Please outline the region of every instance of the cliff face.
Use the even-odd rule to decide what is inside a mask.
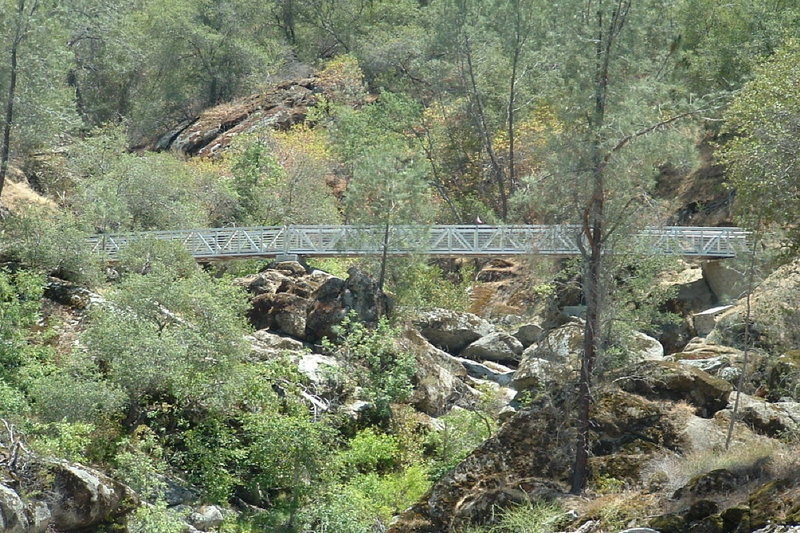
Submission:
[[[237,136],[251,132],[265,126],[283,130],[304,121],[309,107],[316,105],[318,94],[322,93],[314,77],[280,83],[261,93],[227,103],[205,110],[198,116],[181,124],[158,139],[152,148],[161,151],[170,150],[185,156],[215,157],[230,144],[231,140]]]

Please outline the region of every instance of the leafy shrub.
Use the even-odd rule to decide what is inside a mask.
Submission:
[[[481,413],[465,410],[455,410],[439,419],[443,424],[443,430],[429,434],[427,445],[432,451],[431,475],[433,479],[438,479],[464,460],[467,456],[485,440],[490,437],[493,427],[491,423],[487,425],[487,419]]]
[[[359,432],[354,438],[350,440],[348,448],[340,454],[340,459],[348,472],[370,473],[375,472],[386,472],[396,467],[399,453],[399,446],[396,438],[390,435],[376,433],[374,429],[368,428]]]
[[[399,351],[395,341],[398,334],[397,329],[392,327],[384,317],[375,328],[370,328],[356,319],[355,314],[351,313],[339,325],[340,337],[338,345],[324,340],[326,346],[337,353],[343,358],[361,366],[364,374],[358,382],[363,384],[365,399],[373,403],[378,417],[389,418],[391,414],[390,404],[408,401],[413,391],[412,377],[416,374],[416,362],[413,354]]]

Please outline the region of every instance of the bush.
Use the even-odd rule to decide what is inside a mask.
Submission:
[[[395,340],[399,332],[388,324],[385,318],[381,319],[376,327],[372,329],[357,320],[353,312],[342,321],[339,327],[340,340],[337,345],[324,340],[328,349],[337,352],[338,356],[360,366],[364,375],[357,381],[363,385],[365,399],[373,403],[378,417],[388,419],[391,415],[390,404],[401,403],[408,401],[413,391],[412,379],[416,372],[416,362],[413,354],[399,351]]]

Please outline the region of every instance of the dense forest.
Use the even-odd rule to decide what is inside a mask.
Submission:
[[[250,532],[502,532],[609,531],[647,524],[662,532],[759,530],[754,501],[777,494],[752,491],[747,524],[720,499],[711,513],[662,508],[696,490],[687,477],[727,468],[740,484],[794,480],[777,488],[785,505],[767,519],[793,525],[800,519],[794,462],[800,423],[797,248],[800,244],[800,2],[791,0],[0,0],[0,447],[0,524],[9,531]],[[197,264],[179,244],[142,238],[109,263],[85,245],[90,235],[170,229],[317,224],[574,224],[581,228],[580,255],[568,260],[455,260],[410,256],[282,262],[248,260]],[[628,238],[637,229],[660,225],[741,226],[751,231],[752,253],[715,268],[649,255]],[[57,465],[84,465],[119,484],[116,504],[84,521],[68,519],[49,502],[48,518],[37,518],[32,501],[54,501],[49,485],[63,486]],[[676,419],[735,423],[740,405],[770,420],[748,422],[708,453],[729,461],[703,464],[678,435]],[[731,305],[707,341],[694,314],[721,305]],[[497,472],[521,468],[510,456],[537,454],[525,445],[547,449],[516,478],[499,482]],[[713,351],[726,365],[682,364],[676,354],[705,361]],[[682,474],[657,482],[649,467]],[[457,494],[478,471],[484,484]],[[695,382],[688,388],[674,384],[687,372]]]

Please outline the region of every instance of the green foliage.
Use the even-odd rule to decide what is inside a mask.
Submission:
[[[27,268],[42,272],[55,274],[61,278],[90,285],[98,283],[102,278],[100,258],[92,255],[84,241],[88,234],[79,220],[67,213],[53,211],[47,208],[31,206],[0,222],[0,253],[18,261]]]
[[[682,83],[688,82],[690,88],[696,92],[703,92],[712,89],[736,90],[748,79],[759,62],[774,53],[785,39],[795,35],[800,24],[800,11],[794,2],[765,3],[742,0],[683,0],[677,4],[676,15],[678,26],[670,52],[677,55],[679,68],[676,72]]]
[[[72,461],[79,461],[86,462],[90,452],[96,427],[90,423],[53,422],[48,424],[40,425],[34,425],[33,430],[34,436],[30,441],[31,448],[45,456],[63,458]]]
[[[163,499],[166,485],[162,478],[165,470],[164,451],[151,430],[145,426],[139,426],[132,432],[131,437],[123,440],[119,445],[120,450],[115,454],[114,460],[116,473],[122,481],[132,488],[139,497],[150,503],[155,503]]]
[[[13,382],[17,370],[28,360],[28,348],[26,344],[30,328],[38,321],[41,305],[40,301],[43,291],[43,280],[41,276],[25,270],[20,270],[13,274],[5,270],[0,270],[0,380],[4,380],[9,383]]]
[[[399,449],[397,439],[390,435],[376,433],[374,429],[368,428],[359,432],[348,444],[348,448],[340,453],[339,459],[342,463],[346,471],[363,473],[378,472],[386,472],[396,467],[399,454]]]
[[[246,304],[245,297],[241,290],[198,271],[189,277],[176,278],[173,272],[163,271],[147,275],[133,274],[126,276],[114,290],[108,293],[108,304],[93,308],[90,324],[81,338],[88,354],[102,366],[111,383],[125,390],[131,407],[146,398],[166,394],[174,396],[180,403],[211,407],[226,402],[222,385],[230,379],[232,367],[245,355],[244,333],[247,329],[242,317]]]
[[[559,523],[563,518],[564,512],[558,504],[541,501],[528,502],[503,511],[498,524],[491,527],[487,530],[492,533],[548,533],[558,530]]]
[[[746,224],[754,228],[759,220],[765,224],[772,223],[789,228],[791,245],[795,250],[800,244],[800,237],[792,224],[799,204],[800,191],[796,177],[800,171],[797,155],[799,149],[800,127],[800,76],[797,65],[800,60],[800,42],[791,40],[761,67],[757,69],[755,78],[745,86],[735,99],[726,114],[725,132],[735,136],[721,147],[721,159],[728,167],[727,173],[731,186],[736,189],[738,206]]]
[[[390,404],[406,402],[413,391],[412,378],[416,371],[416,363],[412,354],[399,351],[394,340],[399,332],[389,324],[384,317],[373,330],[358,321],[352,313],[346,317],[339,326],[341,339],[337,345],[327,343],[328,348],[337,352],[338,356],[358,365],[363,369],[359,381],[363,386],[365,399],[373,403],[378,416],[387,419],[390,415]]]
[[[441,268],[436,265],[418,260],[406,262],[396,275],[391,277],[391,288],[396,296],[398,306],[414,309],[439,308],[444,308],[467,312],[471,304],[469,290],[474,280],[474,268],[462,264],[458,274],[445,275]]]
[[[494,424],[481,413],[465,410],[455,410],[440,418],[444,425],[441,430],[429,434],[426,443],[432,457],[432,462],[430,474],[433,479],[438,479],[447,473],[466,458],[469,454],[489,437],[494,429]]]
[[[248,490],[252,493],[288,493],[288,506],[295,511],[310,493],[326,471],[326,455],[331,437],[329,427],[322,423],[314,421],[303,415],[295,416],[280,415],[274,416],[250,415],[244,417],[244,429],[250,442],[246,450],[247,463],[249,468],[249,478],[246,483]]]
[[[241,137],[234,142],[227,159],[231,169],[232,178],[231,183],[239,204],[235,219],[239,224],[278,225],[336,223],[339,219],[333,196],[325,180],[330,171],[325,149],[307,128],[297,128],[285,133],[271,135],[266,131]]]
[[[427,470],[422,465],[414,465],[400,471],[385,474],[369,473],[356,476],[348,482],[348,486],[361,495],[368,503],[371,511],[375,517],[385,524],[389,523],[392,517],[410,506],[417,501],[427,492],[431,485]]]
[[[180,533],[184,531],[186,526],[181,514],[172,509],[168,509],[165,502],[159,502],[153,505],[146,504],[139,507],[128,521],[127,530],[131,533]]]
[[[202,172],[195,167],[182,162],[171,155],[149,153],[141,155],[127,152],[126,130],[119,126],[93,130],[92,135],[70,147],[69,164],[77,189],[71,200],[72,208],[86,225],[96,232],[109,232],[131,230],[152,230],[208,226],[216,205],[224,201],[213,196],[224,196],[231,194],[220,185],[208,187],[209,182]]]

